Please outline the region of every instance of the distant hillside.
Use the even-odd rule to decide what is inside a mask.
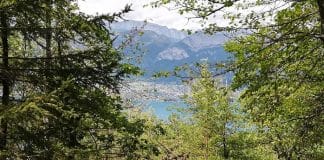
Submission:
[[[167,27],[151,23],[147,23],[140,21],[122,21],[124,22],[113,23],[111,26],[112,29],[116,31],[128,31],[135,28],[135,27],[140,28],[144,26],[146,31],[152,31],[160,35],[163,35],[172,39],[179,40],[183,39],[187,36],[185,32],[174,29],[171,29]]]
[[[144,33],[143,35],[135,38],[135,41],[144,44],[141,46],[145,53],[142,58],[142,63],[138,65],[141,66],[146,72],[148,76],[157,71],[166,70],[172,70],[176,66],[193,63],[202,60],[210,62],[218,62],[226,60],[229,58],[229,54],[223,50],[223,46],[224,42],[228,39],[222,33],[218,33],[214,35],[207,35],[200,32],[189,35],[181,31],[167,28],[167,27],[149,23],[144,25],[144,22],[134,21],[127,21],[115,23],[111,25],[112,29],[117,32],[119,36],[115,43],[117,46],[123,41],[123,37],[136,27],[140,27],[144,26]],[[125,48],[125,53],[132,54],[132,48]]]

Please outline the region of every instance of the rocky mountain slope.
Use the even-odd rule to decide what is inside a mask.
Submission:
[[[229,54],[223,50],[223,44],[227,39],[221,32],[214,35],[207,35],[200,32],[189,35],[181,31],[150,23],[146,24],[142,22],[134,21],[128,21],[126,22],[119,22],[112,25],[111,26],[118,36],[114,43],[116,47],[120,46],[123,42],[127,41],[127,37],[131,37],[132,41],[124,50],[125,56],[134,57],[139,56],[141,63],[137,63],[137,58],[130,61],[139,66],[145,71],[145,75],[142,77],[129,79],[121,90],[124,100],[138,103],[139,102],[144,103],[140,106],[146,106],[153,109],[157,116],[165,120],[171,113],[166,107],[174,105],[187,106],[180,97],[190,92],[189,88],[181,83],[175,78],[170,78],[159,80],[152,80],[151,77],[155,72],[162,71],[172,71],[177,66],[185,64],[193,64],[198,61],[219,62],[228,60]],[[134,36],[134,29],[136,34],[140,30],[141,35]]]
[[[143,35],[134,37],[132,40],[140,44],[139,46],[144,53],[142,56],[142,63],[138,64],[140,66],[145,70],[148,76],[157,71],[172,70],[174,67],[185,64],[191,64],[198,61],[218,62],[227,60],[229,58],[229,54],[225,52],[222,46],[227,39],[222,32],[212,35],[207,35],[201,32],[199,32],[189,35],[182,31],[174,29],[170,29],[164,26],[160,26],[156,24],[140,22],[138,21],[126,21],[122,22],[118,22],[111,25],[111,28],[119,35],[115,43],[117,46],[125,40],[126,35],[136,28],[143,31]],[[134,46],[125,49],[126,54],[130,55],[134,54]]]

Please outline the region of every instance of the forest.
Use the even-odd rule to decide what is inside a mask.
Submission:
[[[193,65],[176,66],[172,71],[163,71],[155,73],[154,78],[177,77],[191,90],[181,97],[187,107],[173,106],[177,111],[169,116],[167,121],[161,120],[151,113],[138,110],[123,99],[121,92],[124,82],[130,78],[143,75],[142,68],[126,60],[128,55],[122,50],[131,44],[132,36],[122,42],[120,47],[115,47],[114,42],[117,38],[109,25],[124,19],[124,15],[132,11],[132,5],[128,5],[116,13],[90,15],[80,11],[77,0],[0,0],[0,137],[0,160],[45,160],[49,159],[70,160],[125,160],[255,160],[324,160],[324,152],[324,0],[153,0],[145,6],[155,9],[170,6],[181,15],[193,15],[187,20],[199,20],[205,34],[212,35],[219,32],[226,32],[236,35],[224,44],[224,48],[233,58],[221,63],[198,62]],[[223,13],[223,18],[230,22],[225,27],[212,20],[219,13]],[[231,83],[223,83],[223,75],[229,73],[234,74]],[[142,35],[141,30],[135,30],[135,34]],[[188,34],[193,34],[193,30],[187,30]]]

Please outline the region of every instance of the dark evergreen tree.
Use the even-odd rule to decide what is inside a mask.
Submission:
[[[119,95],[119,88],[123,79],[129,75],[138,73],[138,68],[131,65],[122,63],[122,54],[113,48],[111,34],[107,25],[130,10],[129,6],[119,13],[112,14],[91,16],[79,12],[76,1],[72,0],[5,0],[0,2],[1,58],[0,76],[2,89],[0,144],[1,158],[20,159],[89,159],[114,157],[136,159],[142,155],[136,153],[140,148],[145,148],[146,144],[138,138],[143,132],[143,126],[141,121],[130,122],[122,113],[122,104]]]

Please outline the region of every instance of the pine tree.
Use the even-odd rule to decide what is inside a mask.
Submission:
[[[130,122],[122,113],[122,105],[118,90],[124,77],[138,72],[138,68],[131,65],[122,63],[122,54],[113,48],[111,34],[107,24],[113,22],[115,18],[131,10],[128,5],[121,13],[91,16],[78,12],[76,1],[70,0],[47,0],[31,1],[12,0],[0,2],[1,42],[1,65],[0,74],[2,89],[0,146],[2,158],[23,159],[89,159],[114,157],[135,159],[141,156],[135,152],[143,146],[138,138],[143,132],[143,126],[141,121]]]

